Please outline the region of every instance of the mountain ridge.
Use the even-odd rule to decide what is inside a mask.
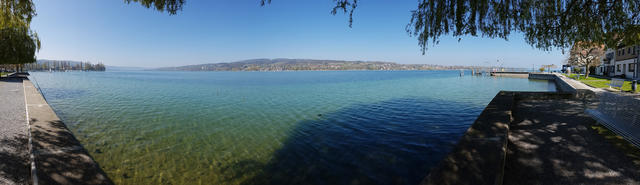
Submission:
[[[467,69],[472,68],[467,66],[447,66],[431,64],[399,64],[394,62],[372,61],[359,61],[337,60],[305,59],[299,59],[277,58],[273,59],[261,58],[256,59],[249,59],[232,62],[212,63],[199,64],[171,67],[163,67],[154,69],[154,70],[169,71],[284,71],[307,70],[436,70],[459,69]]]

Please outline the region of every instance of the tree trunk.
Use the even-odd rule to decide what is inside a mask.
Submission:
[[[591,62],[587,62],[586,64],[585,75],[585,79],[588,79],[590,71],[589,68]]]

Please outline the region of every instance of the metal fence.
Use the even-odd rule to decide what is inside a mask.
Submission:
[[[640,99],[636,96],[621,95],[619,94],[608,92],[604,92],[600,94],[598,109],[587,110],[587,112],[600,122],[611,130],[622,136],[627,140],[638,147],[640,147]]]

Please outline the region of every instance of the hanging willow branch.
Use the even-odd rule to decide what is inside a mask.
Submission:
[[[416,37],[423,53],[427,51],[429,45],[434,45],[438,44],[442,36],[451,35],[460,39],[465,35],[492,38],[501,38],[506,40],[514,32],[520,32],[524,34],[526,42],[533,47],[545,50],[570,48],[573,44],[579,42],[601,44],[613,49],[619,45],[640,44],[640,0],[420,0],[416,9],[411,12],[411,19],[405,30],[411,35]],[[139,2],[147,7],[153,6],[160,10],[167,10],[171,15],[181,9],[184,0],[124,0],[128,2]],[[353,25],[353,14],[358,4],[358,0],[333,0],[335,5],[330,12],[335,15],[338,11],[349,15],[349,27]],[[269,4],[273,0],[260,0],[261,5]]]
[[[41,45],[37,34],[30,29],[30,23],[32,18],[36,15],[34,6],[31,0],[2,0],[0,3],[0,64],[19,64],[36,62],[35,53],[39,50]]]
[[[427,51],[429,45],[438,44],[442,36],[451,35],[460,39],[465,35],[492,38],[501,38],[506,40],[514,32],[522,32],[526,42],[533,47],[545,50],[570,48],[574,43],[591,43],[597,45],[604,45],[608,48],[615,48],[622,45],[640,44],[640,0],[420,0],[416,9],[411,12],[411,18],[406,28],[409,34],[416,37],[423,53]],[[28,27],[31,19],[36,14],[31,0],[1,0],[2,14],[11,16],[0,17],[2,20],[12,16],[16,17]],[[123,0],[127,3],[136,2],[148,8],[152,7],[160,11],[167,11],[170,15],[174,15],[181,10],[186,0]],[[349,27],[352,27],[354,10],[358,7],[358,0],[332,0],[335,4],[330,13],[336,15],[339,11],[349,15]],[[34,43],[38,46],[37,36],[28,28],[27,35],[34,39]],[[273,0],[260,0],[261,5],[269,4]]]
[[[175,15],[179,11],[181,11],[183,6],[185,2],[185,0],[125,0],[126,3],[129,4],[132,2],[136,2],[141,4],[142,5],[147,8],[153,7],[157,10],[161,12],[166,11],[171,15]]]
[[[332,8],[331,13],[332,15],[336,15],[338,11],[342,11],[344,14],[348,14],[349,18],[349,27],[352,27],[354,10],[357,8],[358,0],[334,0],[334,1],[336,5]],[[269,4],[273,1],[271,0],[261,0],[260,4],[262,5],[260,6],[266,6],[264,5]]]
[[[416,36],[424,54],[430,44],[437,44],[441,36],[450,34],[459,38],[465,35],[507,39],[510,34],[515,31],[524,33],[525,39],[533,47],[545,50],[556,48],[568,48],[578,42],[603,44],[610,48],[614,48],[621,44],[626,45],[640,43],[639,17],[640,9],[640,0],[503,0],[423,0],[418,3],[418,8],[412,12],[412,17],[406,29],[411,35]]]

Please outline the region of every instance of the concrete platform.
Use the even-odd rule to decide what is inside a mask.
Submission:
[[[30,125],[33,144],[33,152],[35,156],[36,175],[38,184],[57,185],[73,185],[77,184],[90,185],[109,185],[113,183],[59,118],[51,108],[37,89],[30,81],[25,79],[23,82]]]
[[[538,100],[523,100],[517,102],[513,112],[514,120],[510,126],[509,139],[504,177],[504,184],[538,184],[542,185],[553,184],[590,184],[599,185],[640,184],[640,167],[634,165],[624,153],[606,140],[589,127],[598,123],[583,112],[588,108],[592,108],[595,104],[575,99],[542,99]]]
[[[439,165],[432,169],[422,183],[431,185],[462,184],[510,185],[535,184],[640,184],[640,166],[636,166],[627,155],[589,127],[597,122],[585,114],[585,109],[595,107],[598,101],[586,93],[581,95],[569,93],[541,92],[513,92],[501,91],[491,102],[461,139],[453,150]]]

